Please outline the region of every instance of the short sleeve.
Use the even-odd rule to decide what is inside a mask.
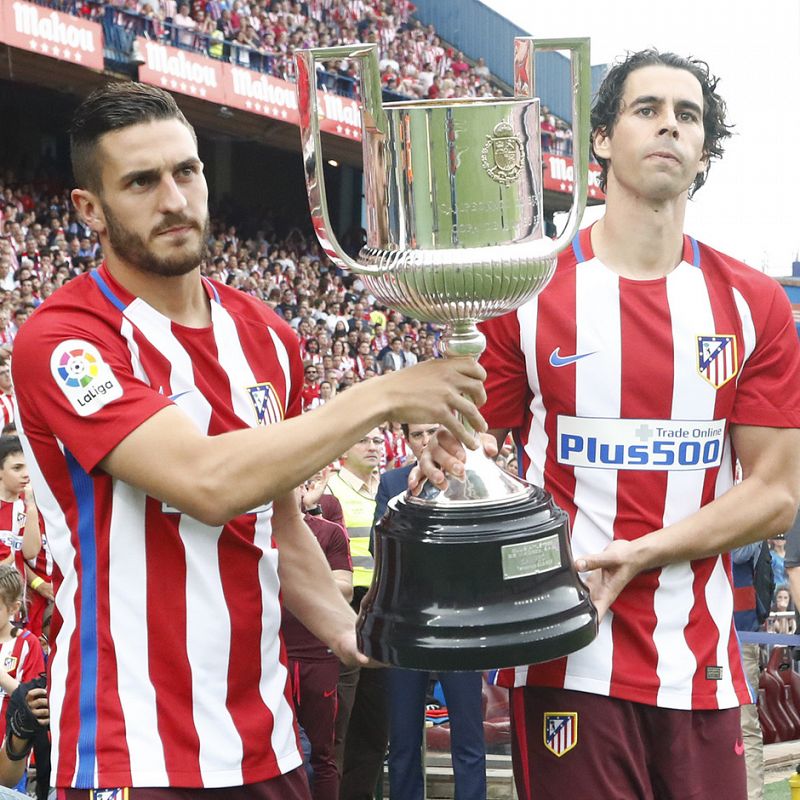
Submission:
[[[134,376],[130,353],[125,342],[108,327],[96,323],[92,317],[74,315],[74,320],[67,321],[54,313],[33,316],[21,330],[16,340],[12,369],[19,412],[25,434],[34,444],[37,439],[55,437],[72,455],[86,472],[90,472],[111,450],[154,413],[172,404],[168,398]]]
[[[756,343],[753,351],[745,362],[739,379],[731,422],[736,424],[776,427],[800,427],[800,344],[789,301],[781,287],[776,282],[771,301],[761,323],[756,319]]]
[[[520,337],[519,318],[516,311],[487,321],[478,326],[487,339],[486,348],[479,361],[488,374],[485,384],[487,400],[481,411],[491,429],[517,429],[523,425],[529,390],[525,366],[525,359],[520,347]]]

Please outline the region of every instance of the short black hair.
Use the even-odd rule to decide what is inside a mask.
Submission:
[[[612,66],[599,88],[591,113],[591,136],[592,152],[601,168],[600,187],[605,191],[609,162],[594,152],[594,136],[601,131],[610,136],[620,113],[625,82],[633,71],[648,66],[665,66],[688,71],[700,82],[703,96],[704,154],[707,158],[706,169],[697,175],[689,191],[690,198],[705,182],[712,159],[721,158],[724,151],[722,141],[732,135],[731,130],[733,126],[726,122],[726,102],[715,92],[719,79],[712,75],[706,62],[690,57],[683,57],[669,52],[663,53],[651,48],[628,54],[624,60]]]
[[[163,120],[178,120],[188,128],[196,142],[196,134],[170,94],[160,88],[133,82],[110,82],[91,92],[76,110],[69,131],[73,176],[77,186],[97,193],[101,192],[101,166],[96,156],[98,142],[104,134],[138,124]]]
[[[2,435],[0,438],[0,469],[2,469],[7,458],[14,454],[23,452],[19,437],[15,435]]]

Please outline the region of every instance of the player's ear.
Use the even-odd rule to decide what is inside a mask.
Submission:
[[[99,234],[105,233],[106,229],[106,224],[102,206],[98,195],[87,189],[74,189],[71,193],[71,199],[77,210],[79,215],[82,219],[91,229]]]

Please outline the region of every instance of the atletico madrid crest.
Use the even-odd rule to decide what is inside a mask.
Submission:
[[[259,425],[267,425],[279,422],[283,419],[283,410],[282,405],[273,386],[270,382],[264,382],[246,388],[254,408]]]
[[[737,375],[739,367],[736,335],[709,335],[707,336],[697,336],[698,371],[702,377],[716,389],[720,388]]]
[[[545,747],[558,757],[563,756],[577,745],[578,737],[578,712],[544,712],[544,741]]]

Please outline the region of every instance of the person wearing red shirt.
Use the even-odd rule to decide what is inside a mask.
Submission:
[[[193,130],[167,91],[137,83],[108,83],[91,93],[77,109],[71,127],[72,166],[78,188],[71,195],[80,216],[98,235],[107,261],[67,283],[25,323],[15,342],[13,372],[23,444],[56,565],[56,602],[49,667],[53,756],[52,782],[64,800],[87,800],[100,786],[110,796],[195,799],[223,792],[226,799],[292,800],[309,797],[297,742],[286,659],[278,634],[282,604],[345,663],[366,666],[368,660],[356,650],[355,615],[336,586],[318,544],[303,520],[294,489],[386,418],[438,419],[467,443],[474,439],[452,412],[462,411],[475,429],[486,429],[475,403],[482,404],[484,370],[468,358],[423,365],[361,385],[302,416],[303,369],[295,332],[262,301],[201,275],[200,264],[208,234],[208,192]]]
[[[488,402],[483,410],[496,437],[492,453],[511,428],[520,444],[520,463],[527,479],[549,491],[570,520],[572,551],[601,620],[595,641],[563,659],[500,671],[499,683],[510,688],[513,766],[519,798],[685,796],[747,798],[739,706],[753,701],[745,676],[734,626],[730,550],[784,532],[794,520],[800,496],[800,347],[787,297],[776,281],[684,234],[687,199],[705,183],[711,160],[720,156],[730,131],[716,81],[703,61],[648,50],[631,54],[610,70],[599,89],[592,113],[592,149],[599,162],[606,199],[605,217],[579,234],[561,255],[551,284],[518,310],[485,323]],[[426,475],[439,487],[446,483],[444,471],[463,475],[458,446],[444,434],[423,457]],[[743,481],[735,482],[736,459],[742,466]]]

